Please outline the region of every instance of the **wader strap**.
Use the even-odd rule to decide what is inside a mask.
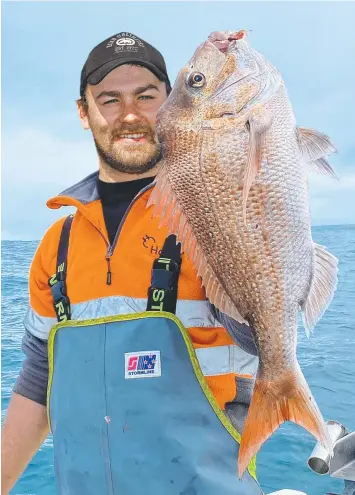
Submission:
[[[57,272],[49,279],[48,283],[51,290],[54,303],[54,307],[58,322],[62,322],[71,319],[71,314],[70,301],[67,295],[66,286],[67,260],[70,231],[73,219],[73,215],[69,215],[64,222],[59,243],[57,257]]]
[[[181,263],[181,243],[176,244],[176,235],[171,235],[166,238],[159,258],[154,260],[152,272],[151,283],[148,292],[147,311],[165,311],[175,314],[176,308],[178,288],[178,281]]]

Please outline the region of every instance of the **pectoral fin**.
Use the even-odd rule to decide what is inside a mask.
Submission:
[[[258,172],[260,171],[262,163],[262,152],[266,133],[271,123],[269,116],[265,113],[261,114],[261,112],[250,116],[247,125],[250,133],[249,150],[247,163],[245,171],[242,202],[244,224],[247,225],[246,218],[247,201],[250,189]]]

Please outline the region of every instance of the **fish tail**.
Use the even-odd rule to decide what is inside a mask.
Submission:
[[[242,435],[238,460],[238,474],[240,479],[253,457],[258,452],[262,445],[278,428],[284,421],[291,421],[303,427],[310,433],[333,455],[333,446],[323,418],[315,401],[299,366],[295,369],[283,372],[281,377],[274,381],[265,379],[261,370],[258,373],[251,402]]]

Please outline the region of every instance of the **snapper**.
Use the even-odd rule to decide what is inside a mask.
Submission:
[[[250,324],[258,350],[259,362],[253,394],[242,435],[238,461],[239,477],[262,445],[284,421],[292,421],[306,429],[332,453],[332,444],[320,411],[301,371],[296,354],[298,313],[302,312],[304,326],[308,335],[326,309],[333,297],[337,282],[337,259],[323,247],[312,240],[306,168],[310,166],[322,173],[337,177],[326,157],[336,151],[328,137],[315,130],[297,126],[285,85],[279,72],[265,57],[248,45],[245,32],[214,32],[196,50],[192,58],[181,70],[170,95],[158,114],[157,131],[162,148],[163,160],[148,206],[154,205],[154,213],[182,244],[182,248],[194,262],[209,300],[220,310],[240,322]]]

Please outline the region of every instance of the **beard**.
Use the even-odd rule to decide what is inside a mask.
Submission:
[[[134,127],[122,126],[118,133],[117,130],[108,138],[104,144],[100,144],[94,129],[92,129],[95,146],[98,154],[102,162],[115,171],[131,174],[142,174],[154,168],[157,163],[162,159],[162,152],[161,147],[156,137],[150,128]],[[147,142],[139,146],[132,144],[132,146],[120,144],[114,141],[117,136],[126,132],[136,134],[145,133],[147,138]]]

